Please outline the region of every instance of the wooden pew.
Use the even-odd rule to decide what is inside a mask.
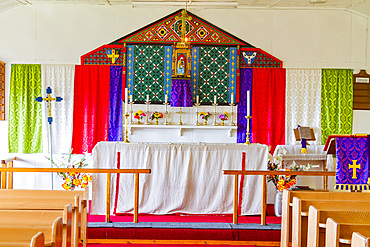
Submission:
[[[322,200],[353,200],[370,201],[370,193],[361,193],[339,192],[317,191],[292,191],[284,190],[283,193],[282,211],[281,230],[281,247],[289,247],[289,244],[292,239],[292,208],[293,198],[296,197],[303,199]]]
[[[30,243],[23,242],[5,243],[0,242],[0,246],[3,247],[7,246],[8,247],[44,247],[45,245],[45,237],[43,232],[38,232],[38,233],[34,235],[31,239]]]
[[[366,236],[370,236],[370,221],[365,224],[361,224],[349,218],[344,222],[338,222],[334,219],[328,217],[326,224],[326,242],[325,247],[339,247],[340,243],[345,244],[351,244],[351,237],[354,232],[358,232]]]
[[[357,232],[354,232],[352,236],[351,243],[351,247],[366,247],[370,246],[370,238],[363,235]]]
[[[370,221],[370,208],[362,206],[362,203],[353,203],[352,208],[344,210],[340,210],[340,205],[333,205],[333,209],[329,210],[328,209],[324,210],[317,209],[315,206],[310,206],[309,210],[308,219],[308,232],[307,247],[312,247],[325,246],[326,222],[328,218],[332,218],[337,220],[339,222],[345,222],[349,218],[358,223],[359,224],[365,224]]]
[[[327,201],[321,200],[317,200],[301,199],[297,197],[293,197],[292,216],[292,247],[307,247],[307,238],[308,214],[309,206],[314,206],[318,209],[324,210],[327,209],[333,209],[334,205],[339,205],[338,207],[342,210],[352,210],[354,201],[352,200],[345,200],[339,201],[333,200]],[[370,208],[370,201],[361,201],[362,206],[366,206]]]
[[[2,195],[7,196],[13,196],[15,192],[18,196],[28,196],[33,195],[38,197],[49,198],[59,197],[66,198],[70,198],[70,197],[74,198],[78,194],[80,199],[78,203],[72,204],[73,207],[79,207],[79,212],[79,216],[75,215],[74,217],[78,218],[79,222],[79,228],[78,232],[79,240],[83,243],[84,247],[86,247],[87,220],[88,202],[88,187],[83,190],[68,190],[70,191],[62,190],[5,190],[0,190],[0,199]],[[76,246],[78,243],[73,244]]]
[[[45,237],[45,242],[44,246],[62,247],[62,233],[63,227],[62,218],[58,217],[50,225],[36,226],[32,225],[28,226],[16,226],[12,225],[10,226],[4,225],[0,225],[0,246],[30,246],[30,242],[33,237],[40,232],[44,232],[43,233]],[[38,241],[41,239],[35,240],[37,243],[34,244],[39,244]]]
[[[63,221],[63,233],[62,231],[63,239],[63,247],[71,247],[72,225],[72,206],[73,205],[69,204],[64,207],[64,211],[62,212],[58,210],[0,210],[0,225],[13,226],[49,226],[52,221],[58,217],[62,217]]]
[[[61,212],[65,211],[64,210],[64,206],[68,204],[72,204],[72,247],[78,247],[79,237],[80,214],[79,216],[80,195],[78,194],[74,195],[74,197],[58,197],[55,193],[53,194],[44,193],[43,190],[0,190],[0,210],[53,210]]]

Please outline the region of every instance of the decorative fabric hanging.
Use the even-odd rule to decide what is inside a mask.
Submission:
[[[172,82],[171,97],[171,101],[170,103],[171,107],[192,107],[192,97],[190,81],[189,79],[173,79]]]
[[[108,141],[122,141],[122,120],[123,116],[122,109],[122,66],[110,66],[110,83],[109,106],[109,132]],[[126,100],[128,99],[123,99]]]
[[[252,93],[253,75],[253,69],[247,69],[245,68],[241,70],[240,89],[239,98],[237,118],[237,143],[245,143],[246,139],[247,121],[248,120],[244,117],[247,116],[247,91],[251,91]],[[250,130],[251,132],[252,128],[253,117],[250,122]],[[252,140],[251,136],[250,135],[250,140]],[[252,104],[252,102],[249,103]]]

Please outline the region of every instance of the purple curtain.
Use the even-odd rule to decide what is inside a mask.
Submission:
[[[171,94],[171,107],[192,107],[192,97],[190,81],[189,79],[173,79],[172,81]]]
[[[110,83],[109,106],[109,128],[108,141],[122,141],[122,116],[123,118],[122,109],[122,66],[110,66]]]
[[[253,69],[248,69],[250,68],[244,69],[242,67],[241,71],[240,82],[240,93],[238,106],[237,121],[237,143],[244,143],[246,140],[247,120],[245,117],[247,114],[247,91],[250,91],[250,99],[252,99],[252,91],[253,73]],[[250,142],[252,139],[252,118],[250,122]],[[251,104],[250,109],[252,109],[252,101]],[[251,114],[252,116],[252,111]]]

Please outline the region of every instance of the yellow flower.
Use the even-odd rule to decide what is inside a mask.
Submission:
[[[75,172],[70,172],[70,174],[69,172],[70,176],[74,177],[78,174]]]
[[[81,183],[81,179],[73,179],[73,185],[79,186]]]
[[[83,188],[87,187],[88,183],[83,183],[81,186],[81,188]]]
[[[61,186],[66,190],[69,190],[71,188],[69,184],[65,183]]]
[[[84,182],[88,182],[89,178],[89,176],[85,174],[84,176],[83,174],[83,180]]]
[[[65,183],[69,184],[71,181],[71,180],[68,176],[65,181]]]
[[[91,182],[92,180],[92,176],[90,175],[88,175],[88,181]]]
[[[229,115],[229,114],[226,110],[224,114],[228,119]]]

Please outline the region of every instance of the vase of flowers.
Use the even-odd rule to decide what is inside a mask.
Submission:
[[[141,121],[144,116],[146,116],[144,112],[141,110],[138,111],[134,113],[134,118],[137,119],[137,124],[141,124]]]
[[[222,120],[222,126],[224,126],[224,121],[226,121],[228,119],[229,115],[227,111],[224,112],[226,113],[219,115],[219,119]]]
[[[160,124],[159,123],[159,119],[162,118],[163,118],[163,114],[159,112],[156,111],[152,113],[150,119],[152,120],[156,119],[156,125]]]
[[[281,175],[273,175],[267,177],[267,181],[272,182],[275,186],[277,193],[275,197],[275,202],[274,207],[276,216],[281,217],[282,211],[282,193],[283,191],[292,187],[296,184],[296,175],[289,176]],[[275,157],[269,154],[268,163],[268,170],[275,171],[279,170],[292,171],[304,171],[308,170],[311,166],[310,164],[306,165],[298,165],[293,161],[292,165],[288,168],[282,168],[282,154],[278,153]]]
[[[88,174],[81,173],[76,170],[75,172],[60,172],[56,174],[61,177],[64,181],[62,185],[62,187],[66,190],[72,190],[76,188],[84,188],[88,186],[88,185],[92,180],[92,175]],[[84,155],[80,158],[77,157],[77,155],[72,155],[72,149],[68,156],[63,156],[59,159],[54,160],[51,160],[52,164],[59,168],[71,168],[80,169],[89,165],[86,162],[86,155]]]
[[[209,112],[208,112],[203,111],[197,114],[200,116],[201,116],[201,118],[205,120],[205,123],[203,124],[207,125],[209,116],[212,114]]]

